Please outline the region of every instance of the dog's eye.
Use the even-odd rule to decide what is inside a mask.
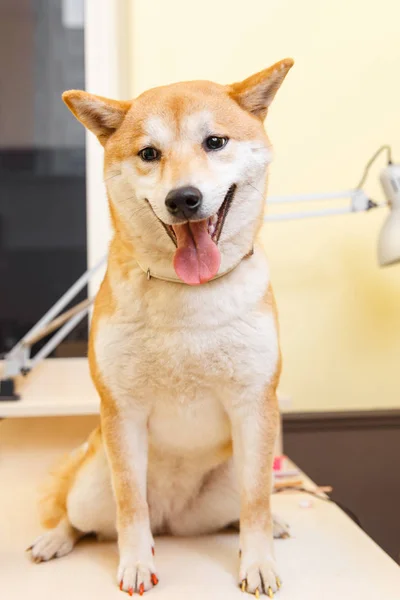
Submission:
[[[209,136],[209,137],[205,139],[204,144],[206,151],[210,151],[222,149],[227,143],[229,138],[225,137],[215,136]]]
[[[141,159],[148,162],[150,161],[154,161],[159,159],[161,155],[160,151],[153,147],[147,147],[143,149],[138,153]]]

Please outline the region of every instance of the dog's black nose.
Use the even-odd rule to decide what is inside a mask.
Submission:
[[[199,189],[191,186],[187,186],[175,189],[174,189],[169,192],[166,198],[165,203],[169,212],[175,216],[188,218],[194,214],[199,208],[202,202],[202,194]]]

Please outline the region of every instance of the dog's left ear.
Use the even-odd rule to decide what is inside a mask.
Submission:
[[[245,110],[262,120],[265,119],[269,106],[282,83],[294,62],[292,58],[286,58],[266,69],[253,75],[241,82],[228,86],[228,94]]]

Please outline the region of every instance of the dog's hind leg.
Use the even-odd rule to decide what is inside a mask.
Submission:
[[[65,516],[56,527],[48,531],[35,540],[35,541],[29,549],[33,561],[38,562],[47,561],[53,558],[59,558],[71,552],[75,544],[84,534],[73,527]]]
[[[29,549],[32,559],[36,562],[47,561],[53,558],[64,556],[70,552],[78,540],[86,534],[97,530],[93,527],[93,517],[91,521],[87,518],[77,522],[73,521],[77,512],[83,516],[95,514],[99,502],[88,495],[85,489],[80,493],[82,486],[79,481],[85,480],[85,471],[96,470],[96,477],[91,479],[101,483],[92,491],[92,495],[97,492],[100,498],[106,497],[107,485],[102,482],[107,479],[109,488],[111,489],[110,479],[107,467],[103,468],[97,468],[98,463],[101,467],[102,447],[100,430],[96,429],[90,436],[88,442],[79,447],[67,456],[53,473],[41,502],[41,520],[43,525],[48,531],[36,539]],[[110,507],[106,516],[112,524],[113,518],[113,504],[109,502]],[[76,497],[80,506],[76,507]],[[101,473],[106,469],[106,474]],[[88,502],[90,506],[86,509]]]
[[[173,535],[187,536],[198,535],[218,531],[238,521],[240,513],[240,499],[233,466],[233,462],[231,459],[211,472],[205,479],[198,495],[190,500],[184,509],[169,519],[169,529]]]
[[[273,523],[273,537],[276,539],[285,539],[290,537],[290,526],[286,523],[278,516],[275,514],[272,515]],[[234,529],[240,532],[240,524],[239,520],[231,524]]]
[[[172,534],[185,536],[198,535],[218,531],[231,526],[239,531],[240,499],[238,485],[232,459],[211,472],[205,481],[199,495],[195,497],[183,511],[173,516],[169,522],[169,527]],[[285,538],[290,537],[290,528],[278,515],[273,515],[273,538]]]
[[[87,443],[77,449],[64,459],[54,472],[47,486],[46,492],[40,504],[42,525],[49,530],[37,538],[28,549],[34,562],[40,562],[63,556],[70,552],[83,533],[71,525],[68,515],[67,506],[67,498],[74,481],[84,460],[87,450]]]
[[[173,516],[169,523],[170,532],[174,535],[191,536],[218,531],[227,527],[231,526],[239,531],[240,502],[239,491],[232,459],[212,471],[206,480],[200,492],[183,511]],[[290,538],[290,528],[281,518],[273,514],[273,538]]]

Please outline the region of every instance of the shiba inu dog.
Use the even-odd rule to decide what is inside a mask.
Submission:
[[[268,165],[271,160],[271,149],[263,124],[268,108],[294,61],[288,58],[232,86],[203,81],[179,83],[149,90],[132,101],[114,101],[82,91],[66,91],[63,100],[78,119],[97,136],[104,149],[104,175],[113,229],[106,274],[96,299],[91,330],[89,358],[92,377],[101,399],[101,426],[60,467],[43,502],[44,524],[49,530],[29,548],[34,561],[46,560],[69,553],[79,538],[90,532],[118,539],[120,558],[118,582],[122,591],[142,594],[159,582],[154,555],[154,534],[193,535],[216,531],[240,520],[240,568],[238,578],[241,589],[257,596],[263,593],[272,596],[281,585],[273,551],[273,534],[282,535],[284,527],[272,519],[270,505],[273,453],[279,418],[276,391],[281,367],[277,315],[265,256],[256,239],[263,220]]]

